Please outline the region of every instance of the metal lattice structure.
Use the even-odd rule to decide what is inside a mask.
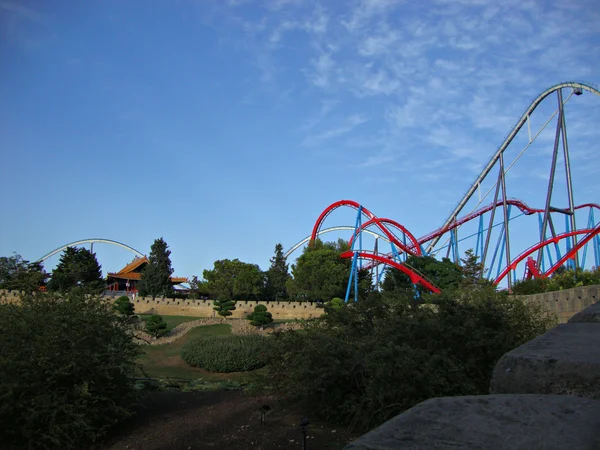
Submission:
[[[342,200],[329,205],[319,216],[310,235],[287,252],[286,257],[305,243],[315,239],[324,232],[346,230],[353,230],[350,240],[351,250],[341,256],[353,259],[353,272],[359,267],[371,268],[383,264],[398,268],[408,275],[413,283],[419,283],[434,293],[440,290],[404,262],[408,255],[445,256],[460,264],[459,242],[470,241],[471,247],[486,269],[486,276],[496,284],[505,283],[509,290],[518,277],[547,277],[563,266],[574,268],[587,267],[591,253],[594,267],[600,266],[600,224],[596,219],[600,205],[596,203],[577,204],[575,200],[565,112],[565,105],[572,97],[581,95],[584,91],[600,97],[600,91],[591,85],[577,82],[564,82],[548,88],[535,98],[440,227],[418,239],[399,222],[378,217],[357,202],[350,200]],[[523,201],[508,196],[507,174],[555,118],[556,126],[544,204],[531,207]],[[352,208],[358,211],[355,226],[344,226],[321,230],[321,226],[332,212],[341,207]],[[557,100],[557,108],[534,136],[531,131],[531,116],[544,100],[555,93]],[[505,162],[505,153],[526,124],[528,132],[527,143],[510,164]],[[511,237],[525,229],[524,220],[535,227],[533,234],[527,236],[528,246],[511,245]],[[566,205],[552,206],[557,193],[555,186],[557,180],[564,184]],[[368,233],[375,238],[375,250],[363,249],[362,233]],[[381,252],[378,246],[380,240],[385,240],[390,246],[390,250]],[[560,159],[564,166],[564,179],[558,178],[557,167]],[[481,196],[481,189],[484,184],[491,185],[485,195]],[[478,202],[474,202],[475,192],[480,193]],[[519,221],[511,234],[511,224]],[[493,193],[490,203],[483,203]],[[565,99],[562,91],[568,91]],[[471,211],[465,214],[468,205]]]

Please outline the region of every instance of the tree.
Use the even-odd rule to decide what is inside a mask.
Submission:
[[[232,300],[228,299],[218,299],[214,301],[214,306],[213,308],[220,316],[225,317],[232,315],[231,311],[236,310],[235,304],[236,302]]]
[[[287,263],[283,253],[283,247],[279,242],[275,247],[275,255],[270,259],[271,265],[266,274],[266,285],[265,289],[267,298],[270,300],[276,300],[284,298],[287,298],[287,294],[286,283],[290,276]]]
[[[351,266],[351,260],[340,258],[340,254],[349,249],[348,242],[341,239],[336,243],[324,243],[318,239],[309,244],[304,250],[302,254],[292,266],[292,278],[288,280],[286,286],[290,296],[297,299],[313,301],[318,300],[328,300],[334,297],[345,297]],[[354,289],[354,282],[350,288]]]
[[[2,339],[0,350],[0,440],[3,448],[47,449],[51,448],[72,449],[88,448],[89,442],[97,439],[111,426],[131,413],[137,397],[133,378],[138,367],[137,361],[140,349],[125,318],[114,313],[102,298],[91,296],[80,290],[74,290],[60,295],[49,293],[43,296],[28,294],[22,297],[20,304],[0,304],[0,332]]]
[[[140,295],[145,296],[149,295],[153,298],[160,296],[167,296],[172,293],[171,276],[173,272],[171,265],[170,255],[171,253],[166,242],[161,238],[155,240],[151,247],[150,255],[148,259],[148,263],[143,269],[139,286]]]
[[[221,300],[259,299],[263,294],[265,281],[264,274],[260,269],[258,265],[242,262],[237,259],[231,260],[226,259],[214,261],[214,270],[203,270],[203,276],[207,283],[206,288],[209,292],[211,297]]]
[[[27,292],[37,291],[40,287],[45,285],[46,281],[49,276],[44,270],[41,262],[30,263],[29,261],[23,259],[22,256],[15,253],[10,257],[0,257],[0,289],[17,290]]]
[[[441,261],[429,256],[418,256],[410,255],[404,264],[408,267],[419,272],[443,291],[452,291],[457,289],[462,281],[463,275],[460,267],[449,259],[444,257]],[[398,295],[402,295],[407,299],[414,299],[430,292],[420,285],[414,286],[409,277],[401,271],[395,268],[388,268],[385,273],[385,277],[381,285],[384,292],[388,293],[393,292]]]
[[[247,316],[247,319],[251,321],[251,325],[258,327],[262,327],[268,324],[273,322],[272,314],[267,311],[267,307],[264,305],[256,305],[253,312]]]
[[[127,316],[132,316],[134,313],[134,304],[130,302],[129,297],[125,296],[119,296],[113,304],[113,309],[122,315]]]
[[[145,328],[146,332],[152,336],[156,338],[160,337],[167,332],[167,325],[162,316],[158,315],[153,315],[146,321]]]
[[[52,273],[51,279],[48,283],[48,291],[54,291],[65,292],[77,287],[91,292],[98,293],[103,290],[106,284],[102,277],[101,268],[96,258],[95,254],[84,248],[68,247],[61,256],[58,264]]]
[[[474,253],[472,249],[468,249],[465,253],[465,257],[461,259],[462,264],[461,268],[462,274],[461,286],[468,289],[476,289],[489,288],[493,286],[492,281],[483,278],[484,272],[484,268],[482,263],[478,261],[478,257]]]
[[[197,276],[193,276],[191,281],[189,282],[190,288],[190,293],[188,298],[193,299],[199,299],[205,297],[209,297],[210,293],[208,289],[208,283],[204,280],[200,280]]]

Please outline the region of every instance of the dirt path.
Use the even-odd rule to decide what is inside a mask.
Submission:
[[[221,391],[217,392],[162,392],[150,393],[143,401],[136,416],[121,424],[101,444],[94,446],[92,450],[187,450],[208,449],[231,450],[254,449],[259,450],[302,449],[302,433],[299,425],[303,415],[302,411],[280,405],[267,398],[251,397],[240,391]],[[307,450],[333,450],[342,449],[351,439],[342,428],[329,428],[317,422],[307,426]],[[271,407],[266,416],[266,425],[261,425],[261,407],[266,403]]]

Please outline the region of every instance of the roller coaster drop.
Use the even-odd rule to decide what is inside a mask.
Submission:
[[[586,84],[566,81],[547,89],[534,100],[441,227],[417,239],[406,227],[391,219],[377,217],[367,208],[352,200],[342,200],[329,205],[319,216],[310,235],[287,252],[286,257],[306,242],[314,240],[323,233],[342,230],[353,230],[349,241],[351,249],[340,256],[353,259],[346,296],[348,302],[351,284],[354,279],[356,297],[358,290],[356,273],[359,268],[377,269],[375,276],[378,284],[384,271],[377,268],[382,265],[394,267],[406,274],[414,284],[419,284],[433,293],[440,293],[440,289],[423,275],[405,263],[408,256],[437,256],[443,249],[455,262],[460,263],[458,243],[469,238],[476,238],[475,253],[486,269],[486,274],[496,285],[506,281],[509,290],[517,278],[517,266],[522,263],[524,278],[548,277],[560,267],[565,265],[572,268],[585,267],[589,248],[591,245],[595,266],[600,268],[600,222],[595,221],[594,213],[600,208],[599,204],[589,203],[578,205],[574,203],[569,153],[564,112],[564,105],[574,95],[580,95],[585,90],[600,97],[600,91]],[[553,154],[544,208],[532,208],[520,200],[506,198],[506,174],[556,114],[557,118]],[[529,123],[530,115],[542,101],[552,93],[557,93],[559,107],[532,139],[530,134],[528,143],[511,164],[506,168],[504,164],[504,152],[524,125]],[[520,216],[537,216],[539,233],[536,243],[522,252],[516,258],[511,258],[510,222]],[[559,148],[561,143],[565,169],[568,206],[562,210],[551,206]],[[341,207],[348,207],[357,210],[355,227],[343,226],[321,229],[322,224],[332,212]],[[496,182],[479,201],[472,212],[461,217],[458,216],[495,166],[499,167]],[[477,223],[477,231],[468,236],[459,238],[458,232],[466,223]],[[363,236],[365,232],[375,238],[374,250],[363,249]],[[587,213],[586,227],[578,229],[576,225],[576,212],[580,214]],[[561,233],[556,232],[557,214],[565,217],[565,231]],[[377,245],[380,240],[387,242],[391,248],[389,252],[380,252]],[[494,199],[489,205],[480,207],[482,201],[495,189]],[[499,228],[496,244],[492,246],[491,237],[493,228]],[[503,220],[498,223],[494,221],[497,208],[502,210]],[[571,89],[570,96],[563,102],[562,89]],[[510,217],[515,208],[520,214]],[[486,227],[483,216],[489,213]],[[436,245],[443,239],[444,245]]]

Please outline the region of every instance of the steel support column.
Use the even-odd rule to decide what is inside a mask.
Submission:
[[[503,198],[503,213],[504,217],[505,237],[506,255],[506,259],[507,267],[509,266],[511,261],[510,254],[509,225],[509,219],[507,205],[506,182],[505,178],[503,153],[501,153],[499,159],[500,164],[501,180],[501,186]],[[512,285],[512,281],[509,272],[508,281],[508,288],[510,292]]]
[[[546,233],[550,211],[551,199],[553,191],[558,150],[562,128],[561,124],[562,122],[562,100],[561,91],[559,88],[558,92],[559,114],[557,120],[553,152],[549,179],[544,214],[542,228],[540,235],[540,243],[544,240]],[[538,253],[537,264],[540,268],[544,250],[542,247]]]
[[[574,204],[572,182],[570,163],[569,153],[566,130],[566,125],[562,92],[562,88],[557,91],[558,95],[560,112],[559,115],[559,119],[562,131],[562,140],[564,156],[564,161],[566,176],[567,191],[569,204],[570,220],[571,230],[576,231],[576,223],[574,211]],[[573,262],[576,270],[579,266],[578,261],[578,255],[576,252]],[[572,238],[572,245],[574,249],[577,244],[577,238],[574,234]]]
[[[495,214],[495,211],[497,206],[499,191],[501,183],[502,173],[500,169],[499,173],[498,178],[496,185],[495,195],[493,201],[493,207],[491,211],[490,219],[487,232],[483,253],[481,261],[482,267],[485,269],[486,260],[492,231]],[[490,267],[490,274],[493,265],[493,261]],[[483,276],[483,270],[482,272],[482,278]]]

